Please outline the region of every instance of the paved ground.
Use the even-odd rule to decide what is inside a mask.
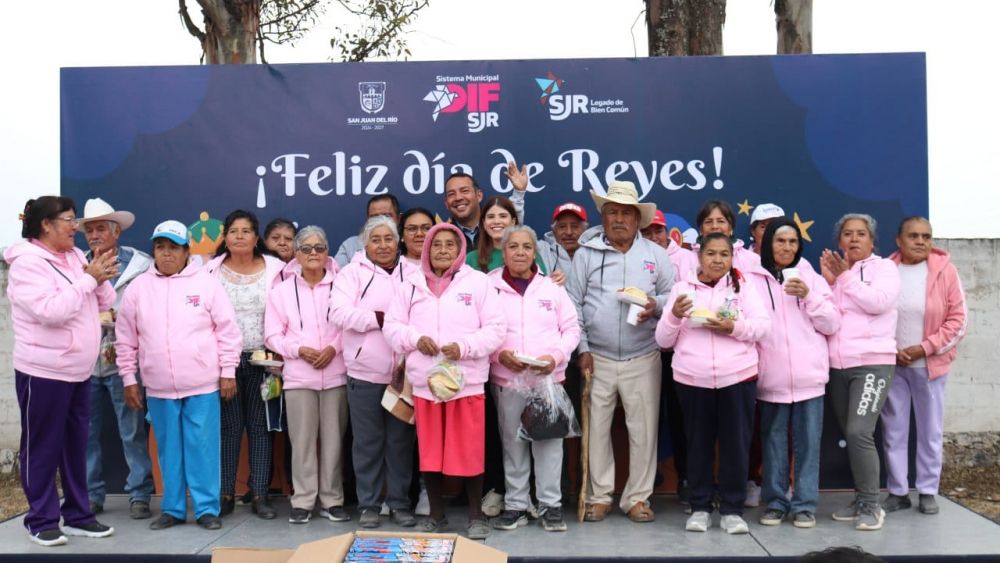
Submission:
[[[537,524],[509,532],[495,531],[484,543],[513,555],[580,557],[600,555],[643,556],[744,556],[795,555],[836,545],[857,545],[878,555],[915,555],[1000,554],[1000,525],[941,497],[941,514],[929,517],[912,510],[892,514],[881,532],[856,532],[849,524],[836,522],[829,517],[833,510],[850,501],[849,493],[824,493],[820,501],[818,527],[808,530],[797,529],[787,522],[779,527],[766,527],[755,523],[761,509],[750,509],[746,515],[752,526],[750,535],[729,536],[716,526],[703,534],[684,532],[685,515],[672,496],[655,497],[653,507],[658,516],[654,523],[636,525],[618,511],[600,524],[569,523],[569,531],[560,534],[546,533]],[[148,530],[148,522],[128,519],[126,498],[114,495],[109,498],[100,520],[116,528],[114,537],[103,539],[72,538],[68,546],[44,549],[28,541],[19,517],[0,524],[0,553],[150,553],[209,554],[214,547],[260,547],[293,548],[302,543],[356,530],[356,522],[334,523],[316,518],[307,525],[287,524],[288,506],[286,499],[276,500],[280,518],[264,522],[250,513],[248,506],[237,506],[236,512],[224,520],[224,528],[215,532],[204,531],[192,523],[159,532]],[[454,531],[463,532],[466,524],[463,509],[456,508],[448,512]]]

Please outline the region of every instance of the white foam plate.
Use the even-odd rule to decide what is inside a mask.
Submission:
[[[537,367],[546,367],[548,364],[548,362],[542,361],[535,357],[518,353],[515,353],[514,356],[520,362],[530,366]]]
[[[264,367],[279,367],[283,366],[283,361],[273,360],[250,360],[249,364]]]
[[[645,307],[648,301],[638,299],[632,296],[621,291],[616,291],[617,299],[622,302],[636,305]]]
[[[696,317],[692,316],[687,319],[688,325],[695,327],[700,327],[707,323],[707,321],[710,319],[706,317]]]

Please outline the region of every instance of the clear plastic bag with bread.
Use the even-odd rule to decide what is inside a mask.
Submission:
[[[437,363],[432,367],[428,373],[428,386],[432,394],[440,401],[447,401],[454,397],[464,388],[465,380],[462,372],[461,367],[439,354],[437,359]]]
[[[528,441],[537,441],[578,437],[580,433],[580,428],[573,405],[563,386],[555,382],[552,375],[539,378],[538,383],[525,393],[526,402],[521,414],[518,439]]]

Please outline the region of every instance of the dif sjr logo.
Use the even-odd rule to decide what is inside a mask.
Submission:
[[[499,127],[499,114],[491,109],[494,103],[500,101],[500,84],[498,75],[485,75],[459,77],[437,76],[437,85],[422,100],[434,103],[431,119],[436,122],[440,114],[458,113],[465,111],[469,133],[476,133],[488,128]]]

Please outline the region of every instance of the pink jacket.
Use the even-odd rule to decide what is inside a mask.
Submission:
[[[799,270],[801,279],[810,289],[804,300],[786,294],[781,284],[769,273],[762,268],[754,285],[771,320],[771,329],[765,337],[757,343],[759,359],[758,399],[772,403],[795,403],[822,396],[829,377],[829,356],[827,337],[837,332],[840,326],[840,316],[833,302],[831,290],[825,280],[810,267],[805,259],[800,259],[796,266]]]
[[[266,309],[264,334],[267,348],[282,355],[284,359],[282,374],[284,389],[295,389],[325,390],[346,384],[346,368],[340,330],[331,322],[333,302],[332,297],[334,280],[337,275],[337,267],[333,258],[328,258],[325,277],[312,288],[301,277],[301,267],[285,269],[286,279],[269,292]],[[299,357],[299,349],[302,345],[319,350],[331,345],[336,351],[334,358],[324,369],[316,369],[308,362]]]
[[[16,370],[32,376],[69,382],[80,382],[88,380],[97,359],[101,334],[99,312],[110,309],[117,297],[109,281],[98,285],[95,279],[82,271],[87,262],[82,251],[75,248],[65,252],[54,252],[37,241],[22,240],[7,248],[3,257],[10,266],[7,293],[12,309],[11,313],[15,339],[12,361]]]
[[[900,279],[897,267],[892,261],[873,255],[856,263],[836,279],[832,288],[835,304],[841,315],[841,329],[828,338],[831,369],[845,369],[868,365],[894,365],[896,360],[896,346],[895,341],[897,314],[897,303],[900,292]]]
[[[964,292],[957,270],[951,262],[947,252],[933,247],[927,261],[928,266],[927,295],[925,309],[922,347],[925,353],[929,376],[932,380],[950,373],[950,365],[956,356],[958,343],[965,335],[968,316]],[[900,256],[898,251],[889,257],[894,263],[899,264]]]
[[[723,388],[742,382],[758,374],[758,356],[755,343],[767,335],[771,323],[758,294],[753,287],[741,280],[739,293],[734,292],[727,275],[712,288],[695,278],[679,281],[672,289],[655,332],[656,341],[662,348],[674,348],[673,371],[675,381],[692,386],[706,388]],[[706,308],[717,312],[727,304],[738,311],[732,335],[722,335],[701,327],[691,326],[688,320],[675,317],[671,311],[680,293],[693,289],[696,293],[694,308]]]
[[[555,381],[562,382],[565,378],[565,371],[570,357],[580,341],[580,329],[575,306],[564,288],[556,284],[549,278],[540,274],[535,275],[522,296],[503,279],[503,267],[493,270],[489,277],[498,294],[502,310],[506,318],[506,334],[501,346],[490,356],[491,366],[491,380],[501,386],[509,386],[520,374],[505,367],[499,361],[499,351],[510,350],[534,356],[550,355],[557,361],[552,375]]]
[[[178,273],[168,277],[158,273],[154,266],[133,280],[124,293],[116,322],[116,362],[125,386],[136,384],[136,369],[141,369],[143,386],[149,396],[165,399],[176,399],[218,391],[220,378],[234,378],[242,347],[241,335],[235,320],[235,312],[221,283],[200,266],[191,264]]]
[[[453,342],[460,344],[461,355],[458,364],[464,373],[465,385],[455,398],[482,394],[489,374],[489,357],[502,343],[506,330],[506,321],[497,292],[486,275],[462,264],[447,287],[438,298],[429,290],[424,272],[412,269],[397,290],[386,315],[383,330],[394,351],[406,356],[406,372],[415,396],[428,400],[436,400],[429,390],[427,382],[428,373],[441,357],[426,356],[417,350],[416,345],[421,336],[430,336],[439,346]]]
[[[396,358],[377,320],[376,311],[386,312],[397,289],[402,283],[405,275],[412,267],[408,261],[400,260],[391,274],[373,263],[363,251],[355,254],[350,263],[339,273],[334,284],[331,321],[342,331],[344,355],[347,371],[350,377],[378,384],[388,384],[391,380]]]

